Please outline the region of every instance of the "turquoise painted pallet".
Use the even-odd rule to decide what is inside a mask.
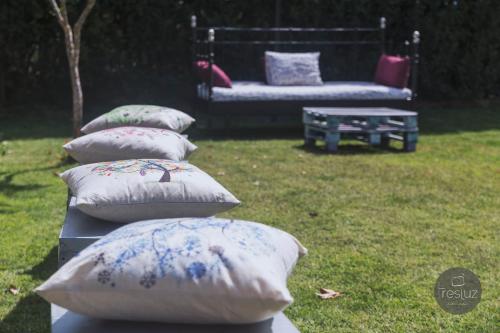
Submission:
[[[388,147],[391,140],[403,141],[403,151],[410,152],[415,151],[418,140],[418,130],[417,119],[418,115],[416,112],[386,108],[327,108],[305,107],[303,110],[303,119],[305,140],[305,144],[313,147],[318,139],[326,142],[326,147],[329,152],[336,152],[338,149],[338,145],[342,137],[349,137],[359,139],[371,145],[384,146]]]

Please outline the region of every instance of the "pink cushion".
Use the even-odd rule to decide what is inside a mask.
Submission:
[[[393,56],[383,54],[380,58],[377,67],[374,81],[379,84],[394,87],[401,88],[405,88],[407,85],[410,72],[410,61],[409,57],[405,57]]]
[[[231,88],[232,84],[231,80],[227,74],[219,67],[213,63],[212,67],[213,79],[213,86],[220,87]],[[200,79],[206,82],[210,79],[209,69],[209,65],[208,61],[198,61],[193,64],[197,70]]]

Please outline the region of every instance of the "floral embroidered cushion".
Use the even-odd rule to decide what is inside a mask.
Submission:
[[[322,85],[323,83],[320,72],[319,62],[320,52],[306,53],[286,53],[266,51],[265,54],[265,58],[266,80],[268,85]]]
[[[66,171],[59,176],[67,183],[72,193],[76,198],[76,207],[88,215],[105,220],[121,223],[127,223],[147,219],[185,217],[207,217],[232,208],[239,204],[238,200],[218,182],[195,166],[186,162],[177,162],[160,159],[134,159],[82,165]]]
[[[114,109],[107,113],[103,114],[86,125],[80,130],[87,134],[105,129],[126,126],[150,127],[168,129],[180,133],[189,127],[195,120],[185,113],[175,109],[166,107],[150,105],[126,105]]]
[[[292,236],[285,232],[259,223],[215,218],[187,218],[143,221],[130,224],[115,230],[79,253],[35,291],[48,301],[78,313],[93,317],[108,319],[190,323],[251,323],[268,319],[289,305],[293,300],[287,288],[287,279],[299,258],[308,251]]]
[[[84,164],[107,161],[141,158],[166,159],[178,161],[186,159],[189,154],[194,151],[197,147],[180,134],[170,130],[156,128],[134,127],[117,127],[96,132],[80,137],[71,141],[63,146],[66,151],[77,161]]]

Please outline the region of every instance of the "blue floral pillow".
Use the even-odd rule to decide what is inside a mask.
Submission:
[[[320,72],[319,63],[320,52],[308,53],[284,53],[265,51],[265,58],[266,80],[269,85],[322,85],[323,83]]]
[[[193,323],[248,323],[267,320],[293,302],[286,285],[287,279],[299,257],[306,253],[306,249],[292,236],[280,230],[254,222],[213,218],[184,218],[146,221],[133,223],[120,228],[104,237],[84,250],[61,268],[47,281],[37,289],[37,293],[50,302],[88,316],[109,319]]]

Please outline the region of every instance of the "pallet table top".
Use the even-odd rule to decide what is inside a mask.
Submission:
[[[393,117],[402,116],[416,116],[419,114],[417,112],[388,108],[361,107],[348,107],[342,108],[338,107],[304,107],[303,110],[304,112],[314,114],[326,116],[350,116],[354,117],[359,116],[373,116],[387,117],[395,116]]]

